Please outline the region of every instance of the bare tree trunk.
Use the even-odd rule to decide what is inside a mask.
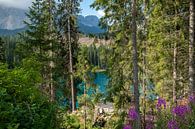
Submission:
[[[145,120],[146,116],[146,88],[147,84],[146,79],[146,41],[144,41],[143,57],[143,91],[144,95],[143,100],[143,121],[144,129],[146,128],[146,118]]]
[[[138,114],[138,117],[136,121],[136,129],[141,129],[141,123],[140,119],[139,106],[140,106],[139,103],[139,93],[138,78],[138,61],[137,46],[137,39],[136,35],[137,31],[136,18],[137,13],[136,15],[136,0],[131,1],[133,2],[132,5],[132,39],[133,55],[133,79],[134,91],[134,95],[135,109]]]
[[[173,85],[172,89],[173,87],[172,92],[173,98],[173,102],[176,102],[176,89],[177,75],[177,68],[176,70],[177,64],[177,42],[174,43],[173,57]]]
[[[174,42],[173,55],[173,84],[172,91],[173,103],[177,103],[176,100],[176,93],[177,79],[177,50],[178,52],[177,46],[178,42],[177,44],[178,41],[176,41]],[[175,37],[181,36],[179,34],[178,36],[177,23],[176,21],[175,23],[175,30],[176,32]],[[175,8],[175,16],[176,18],[178,14],[176,5],[174,6]]]
[[[195,0],[190,0],[190,12],[189,27],[189,87],[191,91],[191,92],[195,92],[195,82],[194,77],[195,73],[194,68],[194,31],[195,27],[194,26],[195,14],[194,10]]]
[[[68,37],[69,51],[69,63],[70,77],[71,88],[72,102],[72,110],[74,113],[75,109],[75,102],[74,89],[74,85],[73,70],[72,55],[72,48],[71,41],[71,37],[70,32],[71,34],[70,29],[70,16],[68,19]],[[71,1],[70,2],[71,4]]]
[[[146,61],[147,53],[147,42],[146,40],[148,39],[144,39],[143,54],[143,91],[144,95],[143,100],[143,129],[146,129],[146,99],[147,83],[147,61],[146,63],[147,59]],[[144,31],[146,34],[146,38],[147,36],[147,15],[146,17],[147,13],[147,6],[148,4],[146,0],[144,2],[144,18],[145,16],[144,25]]]
[[[87,102],[86,102],[86,83],[84,84],[84,129],[86,129],[86,117],[87,117],[87,114],[86,114]],[[87,82],[87,81],[86,81]]]
[[[52,26],[53,22],[52,17],[52,11],[51,13],[52,9],[51,4],[51,0],[47,1],[49,2],[49,11],[50,15],[49,18],[50,16],[49,22],[50,20],[49,27],[49,33],[50,31],[49,38],[49,43],[50,41],[49,47],[50,45],[49,55],[50,61],[49,66],[49,70],[50,74],[49,72],[50,76],[49,74],[50,84],[50,101],[53,102],[55,98],[54,92],[53,79],[53,65],[54,67],[53,58],[53,50],[52,35],[53,35],[52,32]]]
[[[53,51],[51,50],[50,53],[50,58],[51,60],[49,65],[50,67],[50,89],[51,101],[52,103],[55,99],[55,96],[53,82],[53,67],[54,65],[52,60],[53,58]],[[52,47],[53,46],[51,42],[50,44],[51,49],[52,48]]]
[[[50,64],[50,89],[51,101],[53,102],[55,98],[54,88],[53,83],[53,61],[52,60],[53,56],[53,52],[51,50],[50,52],[50,58],[51,60],[49,66]],[[52,42],[50,46],[52,47]]]

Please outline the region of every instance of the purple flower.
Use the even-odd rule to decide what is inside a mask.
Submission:
[[[175,107],[172,109],[172,113],[174,116],[174,113],[177,117],[178,116],[182,117],[186,115],[186,112],[187,114],[190,110],[190,107],[186,105],[180,105]]]
[[[126,125],[122,128],[125,129],[132,129],[132,127],[130,125]]]
[[[153,129],[154,127],[154,126],[151,122],[146,124],[146,129]]]
[[[179,129],[179,128],[176,121],[175,120],[172,120],[168,121],[168,125],[167,123],[168,129]]]
[[[191,103],[195,103],[195,95],[190,95],[189,98],[189,102]]]
[[[130,108],[129,113],[128,114],[129,118],[134,120],[138,118],[138,115],[136,111],[135,112],[135,108]]]
[[[166,106],[166,102],[165,99],[161,98],[159,98],[157,103],[156,107],[158,110],[162,110],[161,109],[163,106],[165,110]]]

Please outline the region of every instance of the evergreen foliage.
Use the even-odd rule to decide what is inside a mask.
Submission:
[[[77,18],[80,11],[80,0],[60,0],[57,2],[54,0],[34,0],[27,14],[29,21],[24,21],[28,27],[26,31],[16,36],[4,37],[0,38],[0,128],[4,129],[51,129],[55,128],[70,129],[94,129],[98,128],[113,129],[127,129],[132,128],[139,129],[143,128],[156,129],[166,128],[170,129],[174,128],[189,129],[194,129],[195,101],[195,94],[190,95],[194,89],[194,26],[194,1],[172,0],[167,1],[159,0],[95,0],[91,7],[97,10],[102,10],[106,13],[101,19],[101,26],[107,30],[106,33],[98,35],[91,34],[88,38],[93,39],[93,43],[84,45],[79,43],[79,38],[84,35],[79,33]],[[96,74],[100,72],[108,77],[109,84],[104,86],[106,91],[101,93],[95,83]],[[113,107],[104,107],[105,111],[99,112],[98,105],[108,104],[107,103],[113,104]],[[112,113],[108,112],[113,108]]]
[[[47,97],[40,92],[38,87],[42,80],[40,72],[40,66],[41,66],[39,62],[37,62],[35,58],[30,58],[22,61],[21,65],[13,70],[8,70],[6,65],[2,64],[1,63],[0,70],[0,76],[1,80],[0,87],[0,102],[1,100],[0,108],[1,112],[0,113],[0,128],[15,128],[13,129],[22,128],[54,128],[56,123],[52,122],[55,120],[55,107],[48,102]]]

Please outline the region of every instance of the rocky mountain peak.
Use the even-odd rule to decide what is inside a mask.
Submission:
[[[0,6],[0,29],[5,29],[12,30],[19,29],[25,27],[25,24],[24,26],[23,22],[26,18],[26,14],[25,16],[26,10],[20,9],[9,7]]]

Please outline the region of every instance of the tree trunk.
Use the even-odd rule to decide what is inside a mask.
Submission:
[[[49,23],[50,21],[49,26],[49,33],[50,31],[49,39],[50,45],[49,43],[50,48],[49,53],[49,59],[50,57],[49,61],[50,59],[49,66],[49,71],[50,73],[49,72],[50,76],[49,74],[50,84],[50,101],[53,102],[55,98],[54,92],[53,79],[53,52],[52,48],[53,50],[52,35],[53,35],[52,32],[52,25],[53,27],[52,22],[53,24],[52,17],[52,11],[51,13],[52,9],[51,4],[51,0],[47,1],[49,2],[49,11],[50,15],[49,18],[50,16]]]
[[[172,92],[173,98],[173,102],[176,102],[176,88],[177,76],[177,72],[176,68],[177,64],[177,42],[174,43],[173,57],[173,85],[172,89],[173,87]]]
[[[147,53],[147,39],[148,38],[144,38],[143,51],[143,91],[144,95],[143,100],[143,129],[146,129],[146,101],[147,85],[147,59],[146,61]],[[146,0],[144,2],[144,20],[145,18],[144,23],[144,33],[146,33],[145,37],[146,36],[147,37],[147,20],[148,22],[147,18],[146,14],[147,16],[147,6],[148,4]]]
[[[141,129],[140,113],[139,112],[139,94],[138,79],[138,62],[137,47],[137,41],[136,37],[137,39],[136,35],[137,31],[136,18],[136,0],[131,1],[133,2],[132,5],[133,3],[132,8],[132,39],[133,55],[133,79],[134,91],[134,95],[135,109],[138,114],[138,117],[136,121],[136,129]]]
[[[189,27],[189,87],[192,93],[193,92],[194,94],[195,90],[195,86],[194,73],[195,73],[194,68],[194,31],[195,27],[194,26],[195,14],[194,10],[195,0],[190,0],[190,12]]]
[[[72,47],[71,42],[70,27],[70,17],[69,15],[68,22],[68,37],[69,51],[69,63],[70,77],[71,88],[72,102],[72,112],[76,111],[75,110],[75,103],[74,88],[74,82],[73,73],[73,69],[72,54]]]
[[[146,41],[144,41],[143,56],[143,95],[144,93],[143,100],[143,123],[144,129],[146,129],[146,118],[145,120],[146,116],[146,89],[147,91],[146,87],[147,89],[146,75]]]
[[[86,84],[88,83],[85,83],[84,86],[84,129],[86,129],[86,122],[87,116],[86,111],[87,107],[86,96]],[[87,81],[86,80],[86,82],[87,82]]]

